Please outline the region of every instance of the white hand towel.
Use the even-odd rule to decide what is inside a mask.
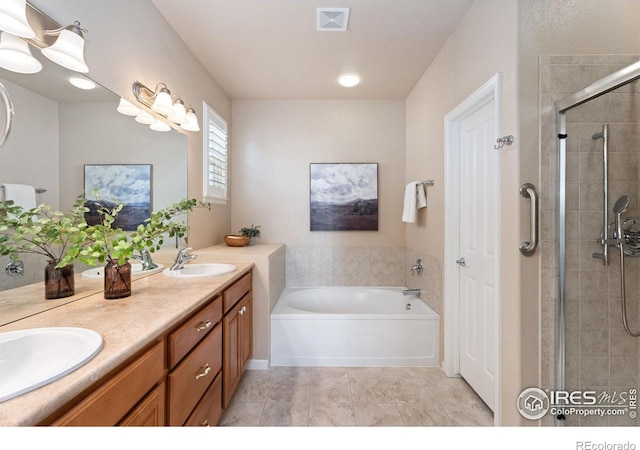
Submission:
[[[417,185],[417,209],[420,209],[426,207],[427,205],[426,191],[424,183],[422,183]]]
[[[417,185],[418,181],[414,181],[407,184],[405,188],[404,202],[404,206],[402,218],[403,222],[411,223],[415,222],[416,218],[417,192]]]
[[[28,185],[4,183],[4,200],[13,200],[15,206],[20,206],[25,210],[33,209],[37,206],[36,201],[36,196],[35,187]]]

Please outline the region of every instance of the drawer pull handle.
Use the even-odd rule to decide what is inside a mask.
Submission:
[[[201,426],[209,427],[210,426],[208,422],[208,419],[205,418],[203,422],[200,423],[200,427]]]
[[[200,373],[196,374],[195,379],[197,380],[209,374],[211,370],[211,367],[208,365],[210,364],[206,364],[203,369]]]
[[[212,325],[211,321],[207,320],[204,322],[196,328],[196,332],[201,332],[199,331],[205,330],[211,327]]]

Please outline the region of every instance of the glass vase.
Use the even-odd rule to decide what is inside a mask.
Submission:
[[[45,274],[44,278],[45,286],[45,299],[56,299],[68,297],[74,295],[74,290],[75,286],[74,279],[74,267],[72,263],[61,268],[55,268],[59,261],[52,260],[48,262],[47,266],[45,268]]]
[[[131,264],[128,262],[120,266],[117,261],[108,261],[104,270],[104,299],[117,299],[127,297],[131,295]]]

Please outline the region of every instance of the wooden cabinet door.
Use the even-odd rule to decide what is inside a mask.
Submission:
[[[138,427],[143,426],[166,426],[166,420],[165,383],[163,382],[148,394],[146,398],[135,408],[131,411],[119,425],[124,426]]]
[[[223,381],[223,407],[226,408],[237,386],[244,371],[246,365],[252,355],[253,323],[252,293],[250,291],[225,317],[223,323],[224,334]]]
[[[253,327],[253,310],[252,293],[250,292],[241,303],[243,307],[241,310],[244,313],[240,316],[239,337],[240,342],[239,349],[240,353],[239,360],[240,367],[239,368],[240,376],[244,371],[244,369],[252,355]]]
[[[90,394],[65,414],[51,424],[55,426],[112,426],[117,424],[161,379],[164,375],[164,360],[165,348],[163,342],[159,342],[150,349],[108,380],[94,392]]]
[[[223,408],[227,407],[239,380],[240,376],[239,352],[240,344],[240,320],[241,316],[238,312],[242,309],[242,304],[237,304],[223,319],[223,380]]]

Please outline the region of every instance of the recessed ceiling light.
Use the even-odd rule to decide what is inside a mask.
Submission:
[[[97,86],[96,85],[95,83],[85,78],[73,77],[69,79],[69,81],[72,85],[80,89],[89,90],[93,89]]]
[[[338,80],[341,85],[345,87],[351,87],[355,86],[360,83],[360,78],[358,75],[352,74],[342,75]]]

